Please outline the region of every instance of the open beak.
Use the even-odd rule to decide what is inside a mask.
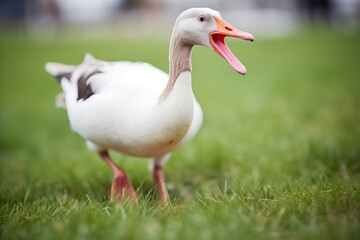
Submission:
[[[221,17],[214,16],[214,18],[217,23],[217,29],[209,34],[210,43],[215,51],[222,57],[240,74],[245,75],[247,70],[245,66],[240,62],[230,50],[226,44],[224,39],[228,36],[245,40],[249,41],[253,41],[254,39],[253,35],[249,33],[240,31],[225,21],[220,18]]]

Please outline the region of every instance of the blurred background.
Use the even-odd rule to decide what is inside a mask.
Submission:
[[[196,1],[188,0],[179,1],[174,0],[58,0],[0,0],[0,27],[10,27],[19,26],[24,27],[29,34],[36,36],[41,32],[46,32],[48,36],[55,36],[61,33],[66,29],[82,29],[82,33],[98,35],[107,31],[111,33],[114,29],[119,29],[124,36],[137,35],[151,35],[156,37],[167,36],[173,25],[174,20],[179,13],[187,8],[199,6],[206,6],[220,11],[225,19],[242,29],[249,29],[257,35],[280,36],[294,31],[304,25],[327,25],[342,28],[346,30],[352,29],[358,25],[360,17],[360,0],[225,0],[200,0]],[[91,24],[91,28],[83,28]],[[152,27],[155,23],[156,28]]]
[[[360,47],[360,0],[21,0],[0,0],[0,239],[122,239],[186,239],[210,239],[208,233],[219,239],[239,239],[237,229],[250,231],[250,237],[240,233],[241,239],[359,239],[360,133],[360,83],[359,79]],[[205,6],[219,11],[224,19],[240,30],[252,33],[256,37],[253,43],[230,38],[227,42],[230,48],[248,69],[247,76],[240,76],[222,59],[207,48],[195,46],[192,58],[193,90],[204,111],[204,123],[198,135],[187,145],[174,152],[165,169],[169,193],[173,202],[185,205],[174,219],[160,208],[160,214],[134,210],[126,222],[123,215],[112,215],[122,223],[108,217],[107,201],[111,182],[111,172],[95,153],[89,151],[80,136],[71,132],[65,111],[55,108],[55,96],[61,92],[61,87],[44,69],[45,62],[51,61],[79,65],[87,51],[105,61],[119,61],[123,60],[148,62],[167,72],[168,68],[168,48],[171,30],[177,16],[186,8]],[[143,199],[157,199],[152,178],[145,161],[113,153],[115,161],[126,170]],[[208,208],[192,202],[205,200],[219,214],[206,214]],[[83,207],[78,206],[90,206],[88,214],[84,214]],[[116,208],[115,213],[121,214],[124,208]],[[154,235],[154,225],[160,232]],[[204,221],[210,221],[208,225],[202,226]],[[161,236],[163,228],[168,234]],[[205,229],[205,236],[198,232]]]

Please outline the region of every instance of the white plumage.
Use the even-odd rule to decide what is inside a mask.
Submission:
[[[47,71],[58,78],[64,93],[57,98],[57,104],[66,107],[72,129],[86,139],[89,148],[98,152],[103,159],[109,164],[114,173],[114,180],[111,193],[111,199],[117,197],[120,202],[123,197],[123,193],[137,202],[136,194],[124,171],[113,163],[106,150],[112,149],[128,155],[140,157],[149,157],[154,159],[154,177],[158,186],[161,200],[166,204],[168,200],[161,166],[168,157],[171,151],[190,140],[197,132],[201,125],[203,116],[201,108],[194,96],[191,84],[191,63],[190,59],[192,46],[196,44],[211,47],[231,65],[239,73],[245,74],[246,69],[232,54],[223,40],[225,36],[231,36],[248,40],[253,40],[252,35],[238,30],[222,20],[219,13],[206,7],[186,10],[177,19],[171,38],[169,59],[170,65],[169,75],[149,64],[138,62],[107,62],[99,60],[88,54],[80,65],[72,66],[56,63],[47,63],[45,67]]]
[[[201,125],[202,115],[200,106],[194,98],[191,88],[190,74],[185,72],[178,77],[185,79],[176,82],[173,92],[166,101],[160,101],[159,98],[168,81],[168,75],[149,64],[145,63],[118,62],[110,63],[102,62],[97,68],[101,73],[96,74],[88,79],[88,83],[95,94],[85,100],[78,100],[77,81],[82,72],[92,67],[88,56],[84,62],[74,73],[70,82],[65,80],[61,82],[65,95],[65,99],[69,118],[72,128],[88,141],[90,146],[98,151],[109,149],[117,150],[129,155],[140,157],[153,157],[158,159],[175,148],[187,133],[190,125],[195,124],[188,134],[194,135]]]

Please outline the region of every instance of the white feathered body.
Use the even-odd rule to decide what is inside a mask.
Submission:
[[[178,146],[192,138],[201,126],[202,120],[202,110],[194,97],[191,85],[191,75],[189,71],[183,72],[179,75],[173,88],[169,95],[162,101],[160,97],[165,88],[169,78],[167,74],[151,65],[146,63],[122,62],[104,62],[100,61],[95,64],[81,64],[74,70],[70,81],[63,79],[61,84],[64,91],[67,111],[70,123],[73,129],[88,141],[88,145],[95,150],[99,151],[103,149],[113,149],[131,156],[160,158]],[[96,67],[101,72],[90,77],[88,81],[94,94],[86,99],[78,99],[78,86],[77,82],[80,76]]]

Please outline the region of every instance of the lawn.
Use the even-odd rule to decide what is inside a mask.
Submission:
[[[97,155],[87,150],[83,140],[70,130],[65,111],[54,107],[54,98],[61,88],[43,69],[47,60],[76,64],[80,62],[87,51],[101,59],[116,60],[147,61],[162,69],[167,70],[167,40],[103,38],[93,39],[64,37],[44,40],[29,38],[21,33],[1,31],[0,43],[0,239],[360,239],[360,80],[358,76],[360,59],[360,32],[354,33],[317,31],[301,32],[281,39],[257,38],[255,42],[229,41],[230,47],[248,68],[247,76],[239,76],[217,55],[205,48],[195,47],[193,54],[193,89],[204,110],[204,126],[193,141],[174,152],[165,169],[171,204],[168,208],[160,206],[146,160],[128,157],[112,152],[115,161],[126,169],[140,197],[138,207],[128,202],[117,206],[108,200],[112,173]]]

